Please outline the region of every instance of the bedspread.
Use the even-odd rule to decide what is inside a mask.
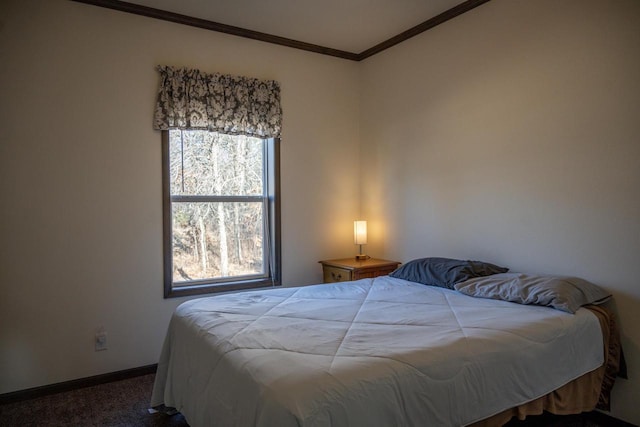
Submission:
[[[574,315],[549,308],[465,296],[453,290],[422,285],[385,276],[361,281],[231,294],[188,301],[177,308],[171,320],[159,362],[152,398],[152,407],[163,404],[181,411],[191,426],[398,426],[459,426],[469,424],[544,395],[603,364],[603,338],[598,319],[583,307]]]

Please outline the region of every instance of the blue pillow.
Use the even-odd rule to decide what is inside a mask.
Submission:
[[[507,272],[508,268],[500,267],[492,264],[479,261],[463,260],[435,257],[423,258],[413,260],[404,264],[390,274],[391,277],[402,279],[423,284],[453,289],[455,284],[472,278],[488,276],[494,274]]]

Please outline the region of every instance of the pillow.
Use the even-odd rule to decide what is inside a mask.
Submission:
[[[429,285],[437,286],[452,289],[454,284],[472,278],[507,272],[509,268],[505,268],[479,261],[466,261],[454,259],[432,257],[413,260],[404,264],[390,274],[391,277],[397,278]]]
[[[575,277],[549,276],[541,276],[518,273],[505,273],[486,277],[474,278],[457,284],[453,287],[460,292],[470,296],[503,300],[523,304],[530,304],[548,306],[570,313],[575,313],[579,307],[588,304],[597,304],[605,302],[612,295],[596,285],[585,280]]]

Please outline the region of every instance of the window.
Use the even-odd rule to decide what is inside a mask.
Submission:
[[[282,126],[282,111],[280,103],[280,86],[277,81],[205,72],[196,69],[159,66],[160,82],[153,123],[153,128],[162,131],[163,175],[163,216],[164,287],[166,297],[280,285],[279,189],[279,138]]]
[[[262,139],[240,135],[229,135],[203,130],[173,130],[163,131],[164,267],[165,297],[188,295],[279,285],[280,258],[278,197],[279,185],[279,139]]]

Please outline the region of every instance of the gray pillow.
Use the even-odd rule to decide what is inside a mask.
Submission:
[[[393,277],[424,284],[452,289],[454,284],[471,278],[507,272],[508,268],[501,267],[491,264],[479,261],[461,260],[446,258],[432,257],[412,260],[404,264],[390,274]]]
[[[549,276],[542,276],[519,273],[504,273],[486,277],[474,278],[458,283],[453,287],[459,292],[476,297],[498,299],[523,304],[530,304],[548,306],[570,313],[575,313],[579,307],[588,304],[598,304],[606,301],[612,295],[596,285],[585,280],[575,277]]]

